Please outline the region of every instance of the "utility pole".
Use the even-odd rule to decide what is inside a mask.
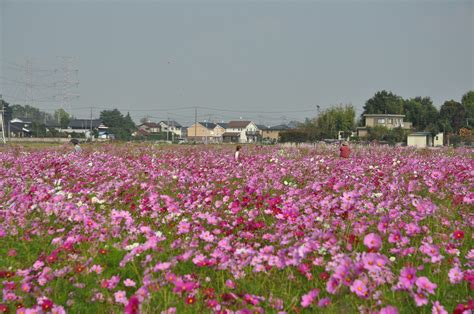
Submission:
[[[4,145],[5,143],[6,145],[5,132],[4,113],[5,112],[4,107],[3,98],[2,100],[2,95],[0,95],[0,101],[1,105],[0,114],[0,122],[2,130],[1,135],[2,138],[1,139]]]
[[[33,83],[33,76],[32,63],[31,59],[27,58],[26,57],[25,64],[25,77],[26,81],[25,88],[25,99],[28,105],[33,106],[32,102],[33,97],[32,93]]]
[[[170,121],[172,122],[172,142],[174,142],[174,133],[175,135],[174,131],[174,127],[175,125],[174,124],[174,120]]]
[[[194,140],[196,143],[197,135],[197,107],[195,107],[195,127],[194,130],[195,128],[194,132],[195,130],[194,134],[195,132],[194,136]]]
[[[169,115],[167,118],[167,141],[169,141],[169,132],[170,126]]]

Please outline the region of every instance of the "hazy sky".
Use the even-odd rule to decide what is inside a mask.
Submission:
[[[0,64],[1,92],[9,103],[24,103],[24,99],[31,99],[34,105],[49,112],[60,105],[65,72],[69,72],[69,83],[79,80],[79,85],[71,88],[67,95],[79,94],[80,98],[71,100],[66,108],[78,117],[89,117],[91,111],[87,107],[94,106],[93,114],[97,117],[101,108],[118,108],[124,112],[129,110],[135,120],[147,115],[161,119],[173,118],[187,126],[194,121],[194,106],[208,107],[241,112],[198,109],[199,119],[224,120],[242,117],[272,125],[316,115],[316,104],[324,108],[332,104],[351,103],[360,111],[365,101],[378,90],[387,89],[403,97],[430,96],[438,107],[447,99],[460,100],[462,94],[474,87],[474,1],[178,1],[16,1],[0,0],[0,31],[1,41]],[[59,56],[71,56],[70,71],[64,71]],[[32,67],[26,70],[26,58],[30,58]]]

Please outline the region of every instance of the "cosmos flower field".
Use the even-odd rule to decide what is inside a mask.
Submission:
[[[83,146],[83,152],[71,153],[71,147],[29,148],[0,148],[0,313],[299,313],[470,313],[474,308],[474,253],[472,228],[474,224],[474,149],[444,149],[428,150],[381,147],[353,147],[351,159],[338,158],[338,147],[293,148],[244,146],[240,164],[233,160],[233,146],[158,146],[131,144]]]

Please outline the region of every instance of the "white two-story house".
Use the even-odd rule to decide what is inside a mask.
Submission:
[[[171,121],[161,121],[160,120],[159,125],[161,129],[161,132],[168,132],[172,133],[179,138],[183,137],[182,136],[182,127],[178,122],[170,120]]]
[[[230,121],[227,125],[225,132],[222,135],[224,143],[225,142],[248,143],[257,142],[261,135],[259,130],[256,124],[251,121],[238,120],[236,121]]]

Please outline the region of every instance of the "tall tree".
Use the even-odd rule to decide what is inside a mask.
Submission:
[[[32,122],[35,122],[40,124],[45,122],[47,120],[52,120],[53,118],[51,114],[44,112],[37,108],[32,106],[28,105],[23,106],[23,105],[16,104],[11,106],[12,108],[12,118],[28,118],[32,120]]]
[[[324,111],[317,117],[316,122],[316,126],[320,134],[324,138],[337,138],[338,131],[352,131],[354,127],[355,119],[355,108],[351,105],[344,106],[333,107]]]
[[[64,109],[60,108],[54,112],[54,120],[58,122],[61,128],[67,128],[71,119],[70,115]]]
[[[439,115],[438,110],[434,106],[431,99],[428,97],[417,97],[409,99],[403,101],[404,114],[406,115],[405,119],[412,122],[414,128],[420,131],[426,130],[432,128],[437,124],[438,116]]]
[[[474,91],[468,91],[467,93],[462,96],[462,98],[461,102],[464,107],[466,115],[466,121],[469,126],[474,126]]]
[[[391,92],[383,91],[376,92],[374,96],[368,100],[366,102],[363,108],[362,119],[364,114],[403,114],[403,100],[400,96],[396,95]]]
[[[129,112],[127,112],[127,114],[124,118],[124,127],[130,131],[130,133],[131,133],[137,129],[137,128],[134,122],[131,117]]]
[[[461,127],[465,125],[465,119],[466,115],[464,107],[462,104],[453,100],[444,102],[440,109],[440,117],[439,122],[442,130],[449,132],[454,132],[454,133],[458,132]]]
[[[135,128],[135,124],[128,113],[125,118],[117,108],[113,110],[105,110],[100,113],[100,117],[103,123],[108,127],[109,127],[109,131],[115,135],[116,139],[124,140],[128,140],[131,138],[131,134]]]

